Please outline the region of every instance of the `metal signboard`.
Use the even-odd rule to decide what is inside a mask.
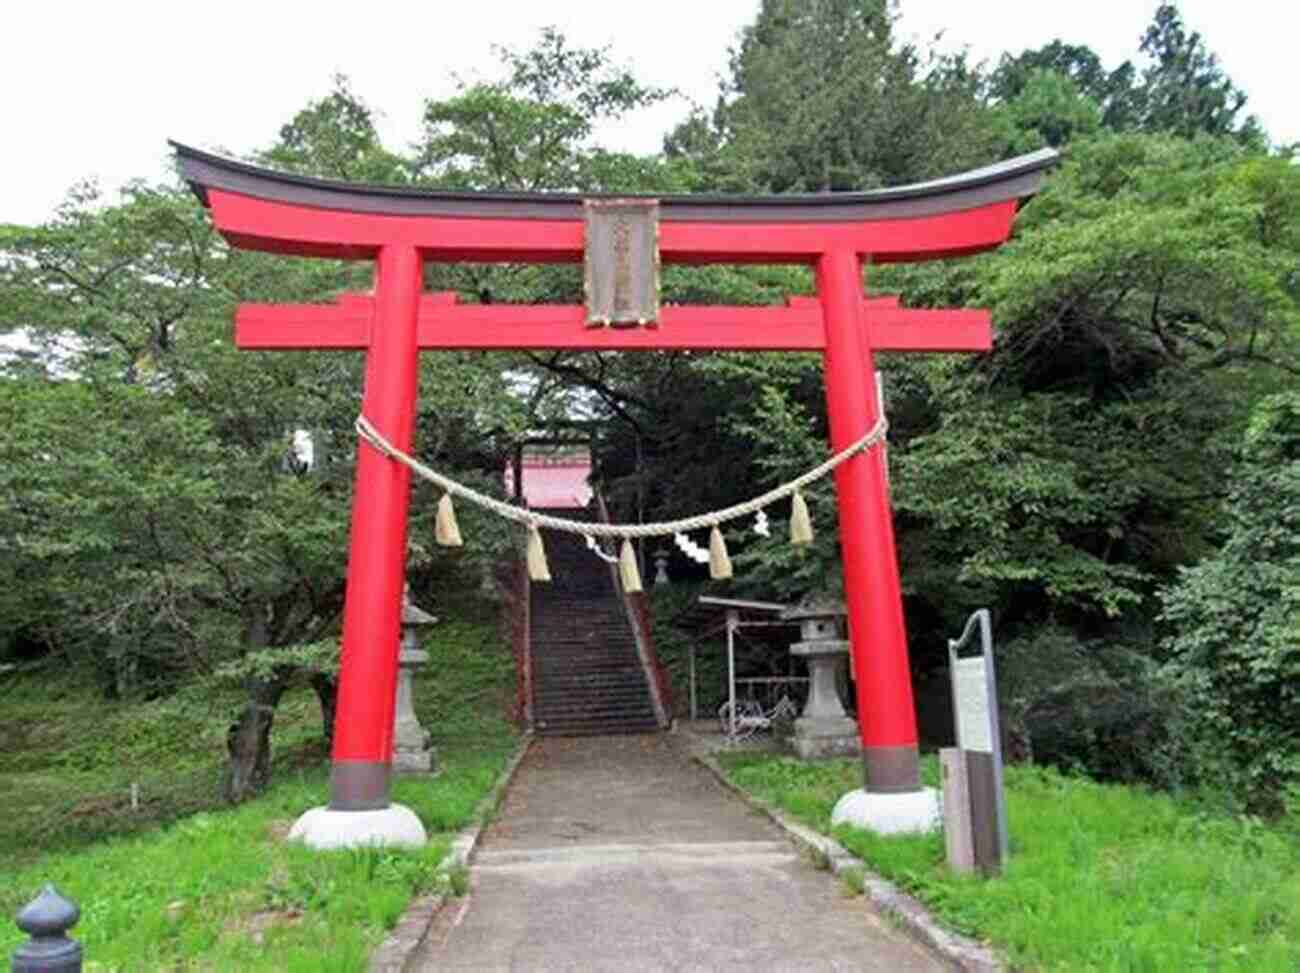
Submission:
[[[990,613],[982,608],[971,615],[960,638],[949,641],[949,652],[955,727],[966,778],[964,782],[970,805],[970,825],[976,866],[987,872],[998,871],[1010,851],[1003,781],[1003,767]],[[980,655],[962,657],[958,654],[973,642],[976,631],[979,635]]]

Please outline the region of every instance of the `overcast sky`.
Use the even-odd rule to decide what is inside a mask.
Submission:
[[[271,144],[279,127],[311,98],[327,94],[334,72],[349,74],[355,91],[381,113],[381,130],[389,147],[401,149],[416,137],[421,100],[454,92],[455,79],[493,76],[492,44],[527,48],[542,25],[555,24],[576,44],[607,45],[646,82],[677,88],[700,103],[711,104],[735,33],[754,16],[758,0],[660,0],[651,4],[606,0],[497,0],[350,3],[226,0],[219,3],[64,2],[10,3],[3,17],[6,41],[0,63],[5,148],[0,165],[0,222],[41,222],[75,182],[91,176],[110,189],[133,177],[163,177],[169,137],[202,147],[245,152]],[[944,47],[967,47],[977,60],[1038,46],[1058,37],[1093,47],[1109,67],[1132,56],[1159,0],[902,0],[901,37],[926,41],[942,30]],[[1203,34],[1276,142],[1300,141],[1300,98],[1296,97],[1294,22],[1288,25],[1284,0],[1182,0],[1184,21]],[[607,146],[639,152],[657,152],[662,135],[688,108],[679,100],[600,133]]]

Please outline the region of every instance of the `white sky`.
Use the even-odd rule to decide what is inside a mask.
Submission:
[[[678,88],[704,105],[712,104],[729,45],[758,8],[757,0],[661,0],[648,4],[614,0],[497,0],[343,3],[332,0],[222,0],[216,3],[9,1],[3,17],[4,52],[0,57],[3,127],[10,141],[0,158],[0,222],[33,223],[46,219],[72,183],[91,176],[110,189],[133,177],[160,178],[165,172],[168,136],[203,147],[244,152],[271,144],[280,126],[310,99],[327,93],[335,71],[350,75],[355,91],[382,113],[381,130],[390,147],[401,149],[416,137],[422,99],[451,94],[455,76],[492,76],[492,43],[527,48],[542,25],[555,24],[577,45],[612,45],[615,58],[632,66],[643,81]],[[1132,56],[1159,0],[902,0],[900,36],[926,40],[943,30],[945,47],[968,47],[977,60],[1041,45],[1057,37],[1091,46],[1109,67]],[[1183,21],[1203,34],[1277,142],[1300,141],[1294,43],[1300,15],[1290,0],[1182,0]],[[657,152],[662,135],[687,109],[679,100],[600,133],[607,146],[639,152]]]

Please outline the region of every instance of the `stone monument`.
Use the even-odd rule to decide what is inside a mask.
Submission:
[[[409,587],[403,593],[399,671],[396,694],[392,767],[394,773],[412,774],[436,772],[429,734],[420,723],[413,708],[412,680],[414,670],[428,661],[428,654],[417,647],[416,629],[435,623],[437,619],[412,604],[409,600]]]
[[[825,596],[809,595],[798,605],[782,613],[782,620],[797,622],[800,626],[800,640],[789,647],[791,655],[806,660],[809,676],[809,694],[802,714],[795,722],[791,746],[802,759],[858,755],[861,749],[857,724],[844,710],[837,689],[837,677],[848,660],[850,642],[840,637],[840,626],[847,613],[844,603]]]

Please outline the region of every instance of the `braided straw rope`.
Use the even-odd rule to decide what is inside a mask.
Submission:
[[[883,415],[865,435],[818,466],[790,481],[746,502],[719,510],[673,521],[631,525],[620,525],[570,520],[542,514],[501,501],[475,490],[437,472],[393,446],[364,416],[359,416],[355,424],[358,435],[377,450],[411,469],[414,473],[440,487],[448,493],[465,499],[505,518],[529,527],[542,527],[590,537],[637,538],[664,536],[715,526],[754,513],[776,501],[792,495],[803,487],[825,476],[855,455],[884,441],[888,426]]]

